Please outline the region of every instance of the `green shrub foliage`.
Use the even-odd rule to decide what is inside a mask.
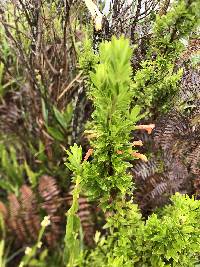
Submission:
[[[130,110],[130,105],[133,93],[130,87],[131,81],[131,68],[130,63],[131,51],[128,40],[122,37],[119,39],[113,38],[111,42],[102,43],[100,47],[100,62],[96,65],[94,71],[90,72],[91,81],[93,85],[89,93],[90,98],[94,101],[94,110],[92,117],[92,121],[88,125],[88,129],[87,133],[94,138],[91,142],[91,146],[82,163],[82,149],[75,144],[68,153],[68,161],[67,166],[74,174],[74,181],[76,184],[73,193],[73,203],[71,208],[68,213],[65,241],[66,242],[65,251],[65,260],[71,267],[75,263],[77,256],[80,252],[81,243],[77,240],[80,229],[80,223],[76,215],[78,208],[78,195],[81,189],[91,198],[100,201],[102,208],[106,210],[113,206],[118,199],[124,198],[126,193],[132,188],[132,176],[127,173],[127,168],[132,165],[127,161],[132,158],[131,153],[133,153],[132,146],[130,139],[130,134],[134,127],[135,122],[140,118],[139,114],[140,108],[137,106]],[[93,156],[90,162],[88,159],[89,156]],[[123,51],[123,57],[121,57],[121,51]],[[123,151],[120,155],[118,151]]]
[[[91,138],[90,142],[93,153],[90,161],[86,161],[80,166],[83,170],[82,183],[84,191],[91,197],[95,199],[100,198],[102,203],[108,201],[110,197],[114,199],[125,195],[132,186],[132,176],[127,174],[127,168],[131,166],[128,161],[134,157],[130,155],[136,150],[132,150],[132,145],[130,141],[130,132],[134,129],[134,125],[141,117],[140,112],[140,108],[136,106],[130,110],[131,101],[134,93],[131,87],[131,69],[130,60],[132,52],[128,41],[122,37],[119,40],[114,37],[111,42],[105,42],[100,45],[100,62],[96,65],[95,70],[90,73],[90,77],[93,85],[89,93],[89,97],[93,100],[94,110],[92,116],[92,120],[88,125],[86,133]]]
[[[123,196],[128,188],[132,188],[132,178],[125,172],[129,166],[128,160],[132,151],[132,145],[130,142],[130,133],[134,128],[134,124],[139,118],[139,107],[136,106],[130,111],[130,104],[133,97],[133,92],[130,86],[131,82],[130,78],[131,74],[131,68],[130,64],[131,50],[128,41],[122,37],[118,40],[114,37],[111,42],[105,42],[100,47],[100,64],[96,65],[95,72],[91,72],[90,76],[94,87],[90,91],[89,95],[93,102],[95,110],[92,115],[92,122],[88,124],[89,133],[94,135],[94,139],[91,139],[91,146],[94,150],[93,157],[91,163],[87,162],[84,172],[84,186],[87,192],[96,197],[102,197],[108,200],[111,196],[120,192]],[[118,150],[123,151],[122,155],[117,154]]]
[[[109,228],[110,235],[108,237],[96,238],[97,246],[95,250],[91,252],[90,256],[88,257],[86,266],[104,266],[108,267],[127,266],[125,267],[138,266],[144,267],[151,266],[155,267],[168,266],[195,266],[200,251],[199,246],[200,239],[199,220],[200,203],[186,196],[182,196],[178,193],[171,198],[171,205],[165,207],[158,215],[154,214],[150,216],[146,222],[141,219],[141,215],[136,205],[127,202],[124,207],[121,203],[117,205],[117,212],[109,217],[106,226],[104,227]]]
[[[90,74],[92,86],[88,94],[93,101],[94,111],[86,133],[90,142],[91,147],[82,160],[82,148],[75,145],[71,147],[71,152],[68,151],[68,167],[74,174],[74,182],[76,183],[73,194],[73,203],[68,215],[68,221],[66,235],[66,240],[70,241],[71,249],[66,241],[66,251],[68,266],[104,266],[108,267],[133,266],[194,266],[200,253],[199,245],[200,241],[200,232],[198,227],[200,202],[186,196],[182,196],[178,193],[171,198],[171,204],[165,207],[144,221],[138,207],[132,201],[127,201],[125,196],[129,193],[132,186],[132,178],[126,170],[132,165],[128,162],[133,159],[133,153],[137,151],[130,141],[130,134],[136,122],[141,118],[139,105],[131,108],[131,101],[135,93],[131,80],[131,68],[130,64],[131,52],[128,40],[122,37],[118,39],[113,37],[111,42],[105,42],[100,45],[99,62]],[[95,238],[97,247],[87,253],[85,259],[81,250],[81,242],[79,241],[80,223],[76,216],[78,209],[78,195],[81,191],[85,193],[91,198],[98,201],[105,212],[107,221],[103,228],[107,230],[108,236],[103,236],[97,231]]]
[[[199,25],[200,13],[200,8],[199,1],[189,1],[180,0],[174,1],[173,5],[169,12],[165,15],[157,15],[152,30],[152,37],[148,48],[146,60],[141,63],[141,68],[135,73],[134,80],[134,87],[136,94],[137,103],[150,112],[150,113],[165,112],[170,108],[178,89],[179,82],[182,76],[182,69],[176,65],[176,62],[184,48],[184,46],[181,40],[188,37],[186,36],[195,29]]]

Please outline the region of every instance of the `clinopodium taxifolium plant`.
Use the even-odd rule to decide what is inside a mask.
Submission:
[[[65,259],[67,266],[111,266],[115,267],[128,266],[194,266],[200,253],[200,231],[199,227],[200,211],[200,203],[186,196],[176,195],[171,198],[172,204],[166,207],[157,214],[151,215],[146,222],[142,219],[142,215],[130,197],[133,186],[132,176],[128,174],[128,169],[131,165],[131,161],[138,158],[147,162],[146,156],[139,153],[137,147],[143,144],[140,140],[131,140],[131,132],[135,129],[146,129],[150,134],[154,125],[134,125],[142,117],[139,106],[130,107],[135,92],[132,85],[130,60],[132,52],[128,41],[122,37],[117,40],[114,36],[111,41],[102,43],[99,50],[99,62],[90,74],[91,84],[89,96],[93,102],[94,108],[91,121],[86,132],[91,147],[83,158],[82,149],[75,144],[71,147],[71,151],[67,151],[68,157],[67,167],[74,173],[73,181],[75,185],[73,193],[73,200],[71,208],[68,212],[65,242]],[[83,249],[82,234],[80,221],[77,215],[78,207],[79,193],[84,193],[90,199],[96,200],[104,213],[107,221],[104,227],[108,234],[101,237],[101,233],[97,232],[95,236],[96,247],[89,251]]]

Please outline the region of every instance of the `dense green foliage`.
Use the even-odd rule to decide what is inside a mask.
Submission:
[[[90,91],[89,96],[93,101],[95,110],[92,115],[92,122],[88,124],[88,130],[89,136],[94,136],[91,140],[91,146],[94,151],[91,163],[85,162],[84,172],[83,174],[84,178],[83,182],[85,191],[94,198],[102,198],[107,201],[112,196],[116,198],[119,190],[123,196],[132,186],[131,177],[125,172],[130,165],[127,161],[131,159],[132,149],[132,145],[130,141],[130,134],[134,127],[135,122],[139,119],[139,107],[137,106],[130,110],[130,105],[133,95],[130,85],[131,68],[130,63],[131,50],[127,41],[122,38],[118,40],[113,38],[111,42],[100,45],[100,64],[96,65],[95,72],[91,72],[90,76],[94,87]],[[120,156],[118,151],[124,151]],[[123,51],[123,57],[121,57],[121,51]]]
[[[200,234],[198,225],[200,204],[196,200],[177,194],[171,198],[172,204],[164,208],[158,215],[154,214],[150,216],[146,222],[141,219],[141,215],[136,205],[129,203],[125,205],[119,203],[116,207],[117,212],[108,218],[105,228],[109,228],[110,235],[107,238],[103,237],[97,239],[97,247],[89,256],[86,266],[132,266],[193,266],[198,262],[199,250]]]
[[[184,48],[184,44],[180,41],[184,38],[187,38],[188,33],[194,31],[199,24],[200,15],[200,6],[198,1],[180,1],[174,1],[172,8],[164,16],[157,15],[153,27],[152,38],[147,53],[147,57],[141,64],[141,68],[136,73],[134,77],[134,88],[136,93],[137,103],[141,105],[146,109],[154,113],[162,111],[166,112],[170,107],[178,90],[178,86],[182,75],[182,68],[175,69],[176,62]]]
[[[93,86],[89,94],[94,103],[95,110],[92,115],[93,120],[88,127],[93,130],[88,132],[93,138],[90,143],[93,151],[90,162],[85,159],[82,163],[82,149],[75,144],[69,153],[67,166],[74,172],[76,184],[74,192],[74,201],[69,213],[66,237],[72,245],[77,240],[80,224],[77,224],[76,212],[78,211],[78,202],[77,195],[82,189],[88,196],[99,200],[104,210],[108,209],[107,222],[104,227],[108,232],[108,237],[102,236],[97,232],[95,238],[97,246],[85,259],[85,266],[145,266],[194,266],[198,259],[199,254],[200,234],[198,226],[200,205],[199,201],[177,194],[171,198],[172,204],[164,208],[156,214],[151,215],[145,223],[136,204],[126,201],[124,197],[131,185],[131,178],[126,169],[131,165],[127,162],[133,152],[130,141],[130,132],[134,129],[133,125],[138,119],[139,110],[137,106],[130,110],[130,106],[134,91],[130,86],[131,82],[130,77],[131,73],[129,64],[131,52],[127,40],[113,38],[111,42],[106,42],[100,45],[100,62],[90,75]],[[75,250],[77,255],[76,259],[80,258],[74,246],[68,252],[74,255]],[[71,238],[68,237],[70,232]]]

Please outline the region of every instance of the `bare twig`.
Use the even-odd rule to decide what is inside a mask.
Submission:
[[[83,72],[81,71],[69,84],[63,91],[59,96],[57,99],[58,100],[60,100],[72,87],[74,83],[78,81],[81,76]]]

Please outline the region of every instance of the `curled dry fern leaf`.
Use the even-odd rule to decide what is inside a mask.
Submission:
[[[50,176],[45,175],[41,177],[39,181],[39,185],[38,189],[43,202],[42,203],[42,207],[50,217],[51,223],[51,232],[47,232],[46,236],[48,244],[55,244],[57,239],[59,239],[61,232],[60,221],[61,223],[62,219],[58,213],[59,210],[61,206],[60,191],[56,182],[54,178]]]
[[[8,226],[8,231],[11,235],[16,237],[15,242],[17,246],[21,244],[30,244],[35,241],[36,241],[41,227],[41,219],[43,218],[44,214],[50,217],[51,224],[45,232],[45,242],[51,247],[55,247],[58,243],[64,233],[65,221],[65,213],[67,208],[71,207],[72,201],[72,194],[73,186],[70,187],[68,194],[64,197],[61,195],[61,191],[54,177],[43,175],[39,180],[38,188],[34,191],[27,185],[23,185],[20,189],[20,193],[19,197],[14,194],[9,194],[7,200],[8,204],[7,205],[0,201],[0,212],[2,215]],[[82,195],[79,199],[79,208],[78,213],[82,226],[85,243],[89,246],[94,246],[93,240],[95,229],[93,219],[91,215],[93,207],[89,202],[86,197]]]
[[[0,205],[0,211],[3,215],[4,218],[7,223],[9,232],[16,237],[15,244],[29,244],[36,240],[38,236],[41,226],[42,213],[46,212],[45,213],[50,216],[51,225],[46,232],[45,237],[47,244],[51,246],[55,246],[59,238],[63,228],[63,226],[61,223],[61,218],[59,213],[59,209],[61,205],[61,196],[56,181],[53,177],[49,176],[41,176],[39,183],[38,190],[40,197],[37,197],[37,192],[33,191],[28,185],[23,185],[20,189],[20,194],[18,197],[14,194],[9,194],[7,199],[8,201],[8,206],[1,202]]]
[[[38,214],[38,209],[36,197],[35,195],[29,186],[25,185],[23,185],[20,190],[21,194],[20,197],[21,207],[21,212],[23,219],[24,225],[26,228],[28,233],[29,234],[27,235],[34,239],[36,238],[40,229],[40,218]]]

